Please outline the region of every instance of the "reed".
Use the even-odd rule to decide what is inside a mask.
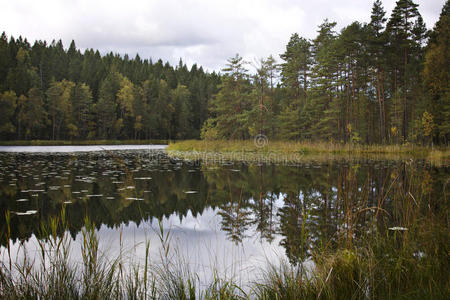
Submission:
[[[297,153],[309,154],[320,153],[329,153],[336,154],[341,153],[364,154],[387,154],[392,153],[399,154],[422,155],[427,155],[431,153],[444,156],[449,158],[450,150],[446,147],[428,147],[411,144],[397,145],[382,145],[376,144],[372,145],[356,144],[348,144],[328,142],[293,141],[267,140],[264,142],[259,142],[252,140],[216,140],[212,141],[206,140],[186,140],[182,141],[169,141],[168,150],[177,151],[221,152],[264,152]]]
[[[174,141],[170,142],[166,150],[170,157],[191,160],[200,160],[206,163],[220,163],[224,161],[241,161],[249,163],[265,163],[286,164],[299,163],[309,161],[326,161],[332,159],[345,159],[349,160],[366,159],[375,159],[400,160],[423,159],[428,161],[434,165],[447,165],[450,161],[450,149],[446,147],[435,148],[419,146],[410,144],[404,145],[372,145],[344,144],[327,142],[289,141],[269,141],[265,144],[258,143],[252,140],[217,140],[213,141],[203,140],[187,140],[185,141]]]

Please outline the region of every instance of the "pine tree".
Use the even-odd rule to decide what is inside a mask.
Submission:
[[[311,130],[312,135],[320,139],[337,139],[339,130],[342,125],[338,120],[338,113],[339,107],[336,96],[337,89],[336,82],[337,70],[338,63],[336,60],[336,50],[335,45],[336,35],[333,29],[337,23],[326,20],[319,26],[319,34],[313,42],[313,46],[315,63],[312,70],[313,75],[312,79],[314,84],[311,97],[312,106],[308,106],[313,110],[310,114],[313,120],[313,124]]]
[[[14,114],[16,107],[17,97],[15,91],[4,91],[0,96],[0,115],[2,116],[0,120],[0,134],[3,138],[7,137],[15,132],[15,128],[12,123],[12,118]]]
[[[386,126],[386,121],[384,83],[385,62],[384,51],[387,41],[384,32],[385,23],[387,19],[385,17],[386,12],[385,12],[380,0],[376,0],[373,5],[371,17],[371,21],[368,26],[369,32],[368,50],[371,70],[374,74],[373,75],[372,83],[376,90],[376,95],[378,103],[379,115],[379,130],[380,142],[385,142]]]
[[[436,127],[435,134],[436,132],[435,140],[448,144],[450,137],[450,91],[449,87],[450,71],[450,1],[446,1],[441,13],[440,17],[432,32],[425,56],[425,60],[423,74],[423,78],[426,89],[429,95],[429,105],[431,108],[430,114],[433,116]]]
[[[410,66],[412,53],[417,42],[413,31],[415,22],[420,23],[420,15],[417,8],[419,6],[411,0],[398,0],[387,25],[386,31],[388,35],[391,50],[394,69],[393,72],[393,93],[401,93],[402,103],[401,130],[402,139],[406,140],[408,136],[408,124],[411,119],[410,114],[414,105],[409,91],[415,83],[412,79],[413,70]]]
[[[76,126],[73,124],[72,113],[72,104],[70,101],[70,96],[75,83],[70,81],[64,80],[59,82],[55,81],[51,83],[49,88],[46,92],[48,103],[49,110],[51,118],[52,130],[52,136],[51,134],[53,140],[61,138],[65,131],[67,131],[67,135],[72,138],[78,135]]]
[[[172,116],[172,131],[171,136],[174,138],[180,139],[192,137],[192,129],[191,124],[189,118],[189,114],[190,110],[189,103],[190,93],[187,87],[183,85],[178,85],[176,89],[171,91],[171,98],[173,103],[174,109]]]
[[[250,99],[251,87],[245,67],[245,62],[237,53],[236,56],[228,60],[227,66],[223,71],[225,72],[219,92],[216,96],[212,103],[211,111],[213,112],[213,122],[217,130],[219,138],[244,139],[249,137],[248,124],[249,112],[251,108],[250,103]]]
[[[301,37],[296,33],[291,36],[289,43],[287,44],[285,53],[281,54],[280,57],[286,62],[281,65],[281,79],[285,87],[288,88],[290,96],[298,102],[301,96],[303,100],[302,106],[306,104],[308,83],[308,77],[310,70],[312,61],[311,52],[311,45],[309,41]]]
[[[43,92],[38,88],[31,88],[28,93],[28,100],[24,106],[24,121],[23,123],[26,130],[25,135],[26,138],[40,138],[44,137],[49,139],[49,135],[43,134],[42,133],[48,123],[48,110],[45,109],[44,96]]]
[[[116,112],[117,105],[116,96],[120,88],[120,84],[122,77],[119,73],[115,72],[111,72],[102,82],[100,86],[99,99],[96,107],[98,122],[97,120],[98,136],[105,139],[116,138],[117,117]]]
[[[93,128],[94,117],[93,112],[92,94],[89,88],[86,84],[82,83],[77,83],[72,89],[70,97],[71,105],[72,103],[74,124],[78,130],[78,137],[84,139],[91,138],[96,134],[92,132]]]

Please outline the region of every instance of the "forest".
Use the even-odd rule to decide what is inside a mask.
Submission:
[[[380,0],[373,2],[369,23],[354,22],[337,32],[335,22],[325,19],[317,29],[317,36],[313,39],[305,38],[296,33],[292,34],[283,53],[247,62],[238,54],[228,60],[224,69],[219,73],[207,71],[195,64],[188,68],[182,59],[176,67],[159,60],[143,59],[137,54],[135,58],[111,52],[103,55],[97,50],[87,49],[82,53],[73,40],[66,50],[61,40],[49,43],[39,40],[32,45],[24,38],[8,37],[4,31],[0,39],[0,140],[31,140],[160,139],[249,139],[261,133],[271,139],[321,141],[370,144],[402,144],[407,143],[448,145],[450,137],[449,45],[450,29],[450,5],[448,0],[444,5],[438,22],[428,31],[417,6],[412,0],[399,0],[388,18]]]

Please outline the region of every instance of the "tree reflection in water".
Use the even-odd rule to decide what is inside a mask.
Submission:
[[[238,244],[247,239],[257,239],[271,243],[277,241],[286,250],[286,255],[293,264],[307,260],[314,248],[331,248],[343,243],[354,243],[360,234],[378,230],[384,231],[390,226],[407,223],[410,205],[418,205],[431,213],[439,211],[445,203],[443,188],[449,173],[447,167],[432,167],[422,162],[409,163],[398,161],[330,161],[323,163],[306,162],[298,166],[229,164],[219,165],[213,168],[198,162],[186,162],[170,159],[161,152],[153,153],[137,150],[70,154],[0,154],[0,214],[4,216],[6,211],[17,212],[36,210],[37,214],[23,216],[11,213],[11,239],[16,240],[26,240],[33,234],[37,235],[41,223],[58,214],[65,204],[71,236],[75,237],[84,225],[85,216],[93,220],[98,228],[102,225],[114,228],[132,221],[138,225],[143,221],[168,217],[175,214],[182,220],[190,211],[194,217],[200,215],[207,207],[216,210],[221,226],[228,239]],[[6,224],[3,217],[0,222],[1,233],[6,232]],[[2,246],[6,242],[2,233]],[[420,201],[412,195],[420,195]]]

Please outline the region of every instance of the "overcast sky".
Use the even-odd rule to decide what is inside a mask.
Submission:
[[[238,53],[250,62],[272,54],[278,59],[293,32],[297,32],[305,38],[315,38],[317,27],[326,18],[337,23],[338,30],[354,21],[369,22],[373,0],[187,0],[124,0],[120,1],[102,0],[0,0],[0,31],[5,31],[7,35],[17,37],[21,35],[32,42],[37,39],[45,40],[62,39],[66,48],[73,38],[78,48],[90,48],[99,49],[103,54],[111,51],[122,54],[128,53],[132,58],[138,53],[143,58],[162,59],[176,65],[181,57],[189,66],[195,62],[209,70],[220,70],[229,58]],[[430,30],[438,19],[445,0],[415,0],[427,26]],[[383,5],[389,16],[395,5],[395,0],[384,0]]]

